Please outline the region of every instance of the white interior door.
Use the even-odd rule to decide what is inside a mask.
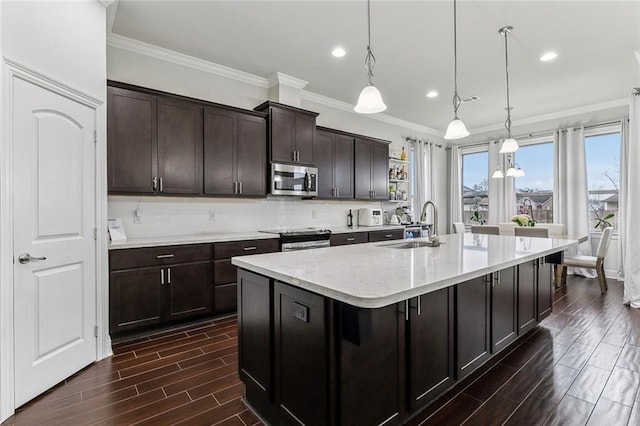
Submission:
[[[96,360],[96,339],[94,335],[96,292],[96,247],[94,238],[95,216],[95,110],[61,95],[14,77],[13,88],[14,214],[14,300],[15,394],[16,408]]]

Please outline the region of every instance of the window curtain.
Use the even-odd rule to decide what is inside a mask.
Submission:
[[[589,235],[589,213],[586,162],[584,142],[584,128],[575,130],[570,128],[566,130],[557,130],[554,135],[554,195],[556,199],[553,206],[554,216],[554,222],[564,224],[566,233],[571,236]],[[579,254],[586,255],[592,255],[590,238],[576,248],[568,249],[566,254],[573,255]],[[596,276],[592,270],[580,268],[569,268],[568,272],[592,278]]]
[[[415,210],[414,213],[415,220],[419,220],[422,208],[425,202],[429,200],[433,200],[433,176],[432,153],[433,147],[430,142],[422,140],[412,142],[414,153],[415,174],[416,180],[415,184],[414,205]],[[430,208],[427,217],[427,223],[433,223],[432,218],[432,211]]]
[[[450,183],[449,192],[450,196],[449,227],[449,232],[453,233],[453,223],[458,222],[463,222],[462,217],[462,158],[460,146],[452,146],[450,153]]]
[[[507,168],[506,156],[499,153],[501,145],[499,141],[493,141],[489,143],[488,157],[489,159],[489,175],[488,179],[489,183],[489,208],[488,223],[496,225],[502,222],[509,222],[516,211],[515,182],[515,177],[493,178],[491,177],[498,166],[505,172]]]
[[[627,176],[628,174],[628,166],[629,132],[629,119],[622,119],[620,129],[621,136],[620,157],[620,166],[618,214],[618,235],[619,233],[618,244],[619,262],[617,274],[617,278],[620,282],[624,280],[625,249],[626,235],[626,211],[628,188]]]
[[[640,169],[638,165],[640,161],[640,88],[635,88],[630,96],[628,136],[621,152],[621,166],[625,165],[621,170],[621,182],[624,186],[624,203],[620,206],[619,211],[636,212],[640,210]],[[640,244],[638,240],[640,233],[640,222],[631,214],[625,214],[619,222],[623,226],[619,233],[624,245],[622,254],[624,267],[624,286],[623,303],[627,304],[634,308],[640,308]]]

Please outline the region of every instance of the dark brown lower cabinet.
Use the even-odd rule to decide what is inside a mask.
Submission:
[[[539,322],[551,314],[552,307],[552,297],[553,275],[553,265],[547,262],[546,258],[537,259],[537,286],[538,284],[537,293],[537,321]]]
[[[401,388],[404,378],[400,367],[404,356],[404,338],[405,315],[403,303],[376,309],[363,309],[341,304],[341,337],[339,341],[339,369],[340,373],[339,384],[339,423],[345,425],[365,425],[398,424],[401,417],[403,398]]]
[[[491,300],[491,339],[492,353],[497,353],[516,339],[518,334],[517,321],[517,283],[516,268],[512,267],[492,274]]]
[[[109,317],[111,333],[123,332],[160,324],[163,320],[163,308],[164,304],[163,289],[161,282],[161,267],[149,267],[136,269],[111,272],[110,277],[110,313]]]
[[[340,233],[332,234],[330,238],[330,245],[335,246],[355,244],[366,243],[368,242],[368,232],[352,232],[350,233]]]
[[[518,334],[523,334],[534,328],[537,324],[537,308],[536,304],[537,294],[537,288],[536,283],[537,279],[537,259],[518,265]]]
[[[166,268],[166,286],[169,292],[168,315],[169,319],[174,320],[198,315],[211,313],[213,308],[212,287],[212,270],[210,261],[171,266]]]
[[[404,239],[404,229],[392,229],[388,230],[384,230],[370,231],[368,237],[368,241],[371,242],[387,241],[390,240]]]
[[[491,355],[490,332],[490,276],[484,276],[459,284],[455,286],[456,298],[456,344],[457,350],[456,365],[457,379],[462,378],[473,371],[487,360]]]
[[[274,288],[274,322],[275,400],[285,424],[324,425],[328,423],[328,402],[327,387],[329,354],[327,347],[325,298],[321,296],[276,281]]]
[[[410,301],[411,306],[407,332],[408,338],[408,370],[410,407],[412,411],[425,405],[449,387],[455,382],[454,373],[454,290],[450,287],[423,295]]]

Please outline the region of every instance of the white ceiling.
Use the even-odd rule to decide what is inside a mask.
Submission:
[[[505,85],[504,40],[497,30],[504,25],[514,25],[509,41],[511,104],[515,129],[541,117],[569,115],[567,111],[600,109],[601,104],[618,106],[640,82],[640,21],[640,1],[496,1],[458,1],[458,86],[461,97],[478,96],[479,101],[462,104],[459,115],[473,131],[499,133],[505,119]],[[280,72],[308,81],[306,90],[353,104],[366,83],[366,71],[363,64],[366,42],[366,1],[161,1],[119,0],[111,32],[264,77]],[[371,5],[372,49],[377,59],[373,81],[381,91],[388,108],[385,114],[443,131],[453,115],[451,100],[453,89],[453,1],[390,1],[374,0]],[[539,62],[538,57],[547,50],[558,51],[558,58],[548,63]],[[347,55],[339,60],[329,53],[337,44],[347,49]],[[425,95],[430,88],[441,93],[437,99],[427,99]]]

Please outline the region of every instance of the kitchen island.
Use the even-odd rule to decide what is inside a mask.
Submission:
[[[267,421],[272,424],[351,425],[401,424],[451,387],[530,331],[551,312],[552,264],[562,262],[562,251],[578,242],[570,240],[467,234],[442,235],[440,247],[426,247],[427,238],[232,258],[232,263],[238,267],[239,366],[241,378],[246,386],[246,400]]]

